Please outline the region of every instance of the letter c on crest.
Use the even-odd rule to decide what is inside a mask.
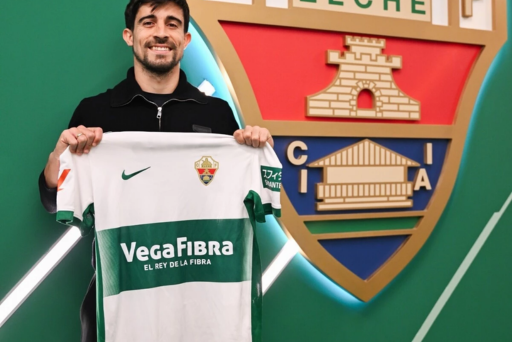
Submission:
[[[303,151],[307,151],[308,149],[307,145],[304,142],[300,141],[295,141],[291,143],[290,144],[287,149],[287,157],[290,162],[294,165],[302,165],[306,162],[308,157],[306,155],[302,155],[298,158],[295,158],[294,153],[295,148],[299,148]]]

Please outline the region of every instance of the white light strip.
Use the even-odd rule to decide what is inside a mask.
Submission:
[[[296,254],[299,250],[299,246],[297,244],[294,240],[289,240],[270,264],[264,272],[262,278],[262,291],[264,295],[273,283]]]
[[[71,227],[66,232],[50,249],[32,268],[22,279],[6,296],[0,303],[0,328],[8,319],[54,268],[67,254],[81,238],[80,230],[76,227]]]
[[[216,91],[212,84],[209,81],[205,80],[198,86],[198,89],[206,95],[208,96],[212,96],[215,92]]]
[[[507,209],[512,201],[512,192],[503,205],[499,212],[493,214],[488,222],[466,256],[447,286],[436,303],[423,324],[415,336],[412,342],[422,342],[425,337],[455,290],[465,274],[473,262],[483,246]]]

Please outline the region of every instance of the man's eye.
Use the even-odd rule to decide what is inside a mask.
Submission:
[[[173,23],[169,23],[168,26],[175,28],[178,27],[177,24]]]
[[[143,22],[143,26],[151,26],[153,23],[149,21],[147,22]]]

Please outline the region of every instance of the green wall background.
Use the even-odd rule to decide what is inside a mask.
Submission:
[[[123,78],[133,58],[121,38],[125,0],[74,2],[59,0],[48,2],[29,0],[22,2],[3,2],[0,12],[0,34],[2,45],[0,56],[0,152],[2,163],[0,170],[0,298],[4,297],[67,228],[56,223],[53,216],[46,214],[39,202],[37,179],[61,131],[65,128],[75,107],[83,97],[95,95],[114,85]],[[296,256],[264,297],[264,342],[300,341],[411,341],[492,214],[498,211],[512,190],[512,161],[510,154],[512,143],[512,105],[510,101],[512,70],[512,45],[509,41],[496,59],[479,96],[458,180],[450,201],[438,225],[424,247],[404,271],[383,291],[369,303],[356,302],[324,278],[300,256]],[[502,218],[434,324],[424,341],[512,341],[512,298],[509,293],[512,288],[512,208]],[[80,341],[79,307],[93,271],[90,265],[91,236],[81,241],[4,325],[0,330],[0,342],[49,341]],[[273,225],[261,225],[258,234],[263,251],[263,264],[267,265],[283,244],[283,238]],[[512,1],[508,0],[508,16],[512,19]]]

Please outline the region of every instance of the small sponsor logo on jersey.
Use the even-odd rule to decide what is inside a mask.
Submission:
[[[64,189],[61,187],[68,175],[71,170],[72,169],[64,169],[60,176],[58,180],[57,191],[60,191]]]
[[[128,180],[137,175],[149,169],[151,167],[148,167],[146,168],[130,174],[125,174],[125,170],[123,170],[122,177],[123,180]]]
[[[206,186],[210,184],[213,180],[219,168],[219,163],[210,156],[202,156],[201,159],[195,162],[195,168],[198,174],[200,181]]]
[[[261,166],[261,173],[262,181],[264,188],[270,189],[271,191],[280,192],[281,188],[281,182],[282,172],[280,168],[276,168],[267,166]]]

